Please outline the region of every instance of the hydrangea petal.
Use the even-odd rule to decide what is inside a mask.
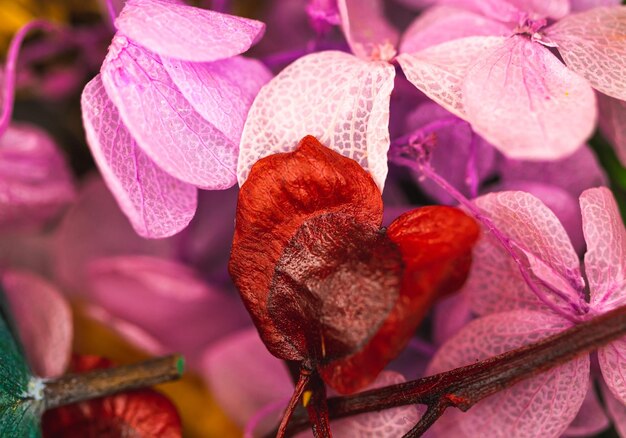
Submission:
[[[395,71],[392,65],[382,62],[364,61],[345,53],[334,51],[325,51],[302,57],[281,72],[261,90],[250,109],[242,137],[237,173],[240,186],[244,183],[253,164],[261,158],[271,154],[293,150],[304,135],[312,135],[325,145],[341,154],[354,160],[369,171],[382,191],[387,173],[387,153],[390,143],[388,130],[390,97],[394,81]]]
[[[366,438],[370,437],[391,438],[402,436],[410,430],[419,421],[420,415],[417,406],[410,405],[397,408],[357,415],[331,423],[333,436],[339,438]],[[363,390],[368,390],[405,382],[407,380],[400,374],[393,371],[383,371],[374,382]]]
[[[174,58],[161,57],[164,66],[177,88],[199,114],[221,132],[234,144],[238,145],[249,108],[260,89],[271,77],[269,70],[259,61],[242,57],[236,57],[209,63],[197,63],[181,61]]]
[[[626,404],[617,399],[605,385],[601,383],[601,388],[606,410],[613,423],[614,426],[620,437],[626,437]]]
[[[604,381],[611,392],[621,403],[626,404],[626,339],[622,338],[597,349],[597,354],[598,360]]]
[[[621,0],[570,0],[572,12],[578,12],[599,7],[606,6],[616,6],[622,4]]]
[[[127,0],[125,7],[115,21],[116,26],[122,33],[149,50],[161,55],[196,62],[207,62],[230,57],[245,52],[260,39],[266,26],[258,21],[229,15],[163,0]]]
[[[626,5],[615,7],[600,7],[583,12],[569,15],[546,30],[545,34],[550,40],[558,45],[558,50],[568,68],[587,79],[594,88],[603,93],[622,100],[626,100],[626,45],[624,41],[626,33]]]
[[[146,237],[165,237],[175,234],[187,226],[195,213],[197,200],[197,190],[194,186],[182,182],[165,173],[140,149],[120,119],[118,111],[108,97],[99,75],[86,85],[81,98],[84,125],[89,146],[103,176],[122,209],[139,235]]]
[[[72,343],[73,327],[71,310],[68,304],[57,289],[39,276],[24,271],[6,270],[0,276],[3,287],[16,324],[21,342],[25,350],[28,361],[35,374],[42,377],[56,377],[64,373],[70,359]]]
[[[570,304],[580,303],[582,296],[578,293],[583,290],[584,285],[579,267],[579,260],[566,232],[554,213],[535,197],[525,192],[501,192],[488,194],[476,199],[476,204],[495,225],[499,231],[508,237],[521,258],[525,258],[529,265],[529,269],[536,278],[539,290],[555,305],[567,313],[573,312]],[[475,247],[474,252],[472,271],[464,289],[470,296],[473,310],[480,314],[499,312],[520,308],[537,309],[546,309],[545,304],[541,302],[526,284],[519,272],[518,267],[492,234],[486,232]],[[558,298],[552,288],[559,292],[565,299]]]
[[[611,142],[620,161],[625,168],[626,166],[626,101],[615,99],[599,93],[598,98],[600,110],[600,118],[599,122],[600,128],[604,136]]]
[[[570,13],[570,0],[505,0],[509,3],[515,6],[521,11],[530,13],[531,18],[538,19],[546,18],[559,19]]]
[[[506,39],[502,37],[491,37],[473,36],[440,44],[412,54],[401,54],[397,59],[408,80],[426,95],[449,111],[461,118],[465,118],[465,109],[463,104],[462,85],[470,66],[474,64],[478,58],[500,46]]]
[[[416,19],[403,34],[400,49],[400,53],[413,53],[438,44],[453,40],[471,36],[507,36],[511,34],[511,28],[503,23],[469,11],[447,6],[437,6],[430,8],[420,15]]]
[[[588,280],[591,297],[590,302],[595,309],[606,311],[623,304],[626,299],[626,233],[617,204],[610,190],[603,187],[586,190],[580,197],[580,202],[583,220],[583,229],[587,246],[587,251],[585,255],[585,272]]]
[[[15,228],[39,225],[59,213],[62,207],[74,200],[75,194],[73,179],[61,153],[49,135],[34,126],[22,124],[11,124],[0,138],[0,228]]]
[[[556,159],[564,157],[576,151],[594,131],[596,119],[596,103],[593,91],[585,80],[567,69],[546,47],[520,36],[513,36],[499,47],[483,57],[468,70],[462,91],[465,110],[474,130],[511,158],[530,159]]]
[[[385,20],[382,0],[338,0],[337,4],[340,14],[344,33],[352,51],[355,55],[363,59],[378,59],[389,60],[390,58],[382,56],[381,47],[387,45],[393,57],[399,38],[399,32]]]
[[[197,113],[177,88],[164,67],[159,57],[135,44],[124,37],[115,36],[101,70],[102,81],[108,95],[119,111],[122,121],[143,151],[163,170],[179,180],[207,189],[225,189],[236,183],[237,144],[228,140],[223,133]]]
[[[148,333],[166,347],[168,352],[181,351],[193,364],[202,350],[214,341],[245,324],[248,319],[237,298],[205,283],[195,271],[176,262],[145,256],[119,256],[94,260],[88,265],[89,284],[88,301],[102,308],[112,315],[135,326]]]
[[[593,385],[590,384],[586,395],[582,405],[576,417],[568,427],[564,434],[565,437],[584,437],[595,436],[610,426],[609,420],[599,400]]]
[[[505,22],[512,22],[519,19],[520,11],[517,7],[512,4],[513,2],[506,0],[440,0],[436,3],[443,5],[453,6],[484,15],[491,18]]]
[[[465,413],[458,410],[448,410],[446,420],[442,421],[442,426],[452,419],[460,431],[466,437],[536,437],[539,430],[542,437],[557,437],[564,432],[579,411],[588,390],[590,364],[589,355],[582,355],[575,359],[532,378],[520,382],[483,400]],[[490,315],[473,321],[439,349],[429,367],[429,374],[445,371],[491,357],[540,340],[569,328],[571,324],[552,313],[520,310]],[[440,427],[435,423],[435,431]]]

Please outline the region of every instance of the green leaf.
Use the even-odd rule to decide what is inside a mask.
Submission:
[[[40,393],[43,388],[42,380],[33,376],[27,363],[12,323],[10,314],[1,285],[0,286],[0,437],[18,437],[33,438],[40,437],[40,417],[43,410],[43,401]]]

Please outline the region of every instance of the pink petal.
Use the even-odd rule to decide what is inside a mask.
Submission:
[[[136,231],[141,236],[155,238],[166,237],[177,233],[187,226],[195,213],[197,201],[197,190],[194,186],[182,182],[165,173],[140,149],[120,119],[118,111],[108,98],[99,75],[85,86],[81,100],[83,119],[89,145],[95,160],[107,184]]]
[[[433,316],[433,339],[436,345],[441,345],[454,336],[473,319],[474,315],[472,311],[468,297],[466,293],[458,293],[439,301],[434,309]]]
[[[554,213],[535,197],[525,192],[501,192],[486,195],[476,199],[475,203],[494,224],[498,230],[510,239],[513,247],[521,259],[526,259],[535,284],[546,300],[566,314],[572,314],[572,305],[581,305],[584,284],[579,267],[579,260],[566,232]],[[492,313],[521,308],[548,310],[547,305],[539,300],[523,279],[518,267],[491,233],[484,232],[474,250],[472,271],[464,289],[469,294],[473,310],[480,314]]]
[[[626,5],[615,7],[601,7],[580,13],[572,14],[547,29],[545,33],[547,38],[558,45],[558,50],[567,65],[571,70],[587,79],[594,88],[603,93],[622,100],[626,100],[626,45],[623,38],[626,33]]]
[[[590,383],[587,393],[580,409],[577,415],[565,432],[563,436],[568,437],[585,437],[594,436],[600,433],[609,427],[610,423],[596,394],[594,387]]]
[[[333,437],[342,438],[366,438],[370,437],[391,438],[402,436],[414,427],[421,416],[418,410],[417,406],[411,405],[377,412],[357,415],[331,423]],[[383,371],[372,384],[362,390],[367,390],[405,382],[407,380],[400,374],[393,371]]]
[[[293,385],[287,369],[283,362],[272,356],[267,350],[254,327],[250,327],[224,339],[209,349],[204,356],[203,374],[209,383],[212,393],[226,413],[238,424],[243,426],[254,413],[270,403],[289,398],[293,391]]]
[[[546,18],[559,19],[570,13],[570,0],[505,0],[509,3],[515,6],[521,11],[530,13],[531,18],[537,19]]]
[[[572,12],[576,12],[583,11],[594,8],[598,7],[607,6],[616,6],[621,4],[623,2],[620,0],[570,0]]]
[[[476,36],[455,40],[434,46],[412,54],[401,54],[397,59],[408,80],[426,95],[449,111],[461,118],[465,118],[465,109],[463,104],[462,85],[468,70],[480,57],[500,46],[506,39],[502,37],[488,37]]]
[[[226,293],[205,283],[195,271],[176,262],[145,256],[119,256],[94,260],[88,267],[89,292],[86,298],[89,303],[100,307],[115,317],[137,327],[159,341],[170,352],[182,352],[193,364],[208,345],[245,324],[249,320],[237,296]]]
[[[172,81],[160,58],[123,37],[115,36],[101,70],[102,81],[109,97],[120,112],[121,119],[142,150],[162,169],[177,179],[206,189],[223,189],[232,186],[236,181],[235,171],[238,149],[237,144],[230,141],[222,132],[196,112]]]
[[[73,179],[62,154],[49,135],[35,126],[20,124],[11,124],[0,138],[0,228],[25,228],[41,224],[59,213],[62,208],[75,198]]]
[[[393,66],[384,62],[369,62],[345,53],[334,51],[325,51],[302,57],[285,69],[262,89],[252,105],[243,132],[237,172],[240,186],[245,181],[253,164],[261,158],[271,154],[293,150],[300,140],[307,135],[314,135],[322,144],[358,162],[369,171],[382,191],[387,173],[387,153],[390,142],[388,129],[390,97],[394,82],[395,71]]]
[[[238,145],[248,111],[254,99],[263,85],[270,80],[272,75],[266,67],[258,61],[242,57],[235,57],[211,63],[195,63],[182,61],[175,59],[162,57],[163,65],[180,92],[200,115],[227,137],[231,143]]]
[[[382,0],[338,0],[337,4],[340,13],[343,30],[353,53],[360,58],[367,59],[389,60],[393,58],[399,38],[399,32],[390,24],[386,20],[384,16],[383,4]],[[385,45],[392,56],[385,56],[381,51]]]
[[[624,167],[626,167],[626,101],[615,99],[602,94],[598,94],[598,99],[600,111],[600,118],[599,122],[602,133],[613,145],[618,158]]]
[[[590,303],[598,312],[607,311],[623,304],[626,297],[626,233],[617,204],[610,190],[605,187],[586,190],[580,198],[583,221],[583,229],[587,246],[587,251],[585,255],[585,272],[588,280],[591,296]]]
[[[1,281],[18,330],[21,343],[25,350],[28,361],[35,374],[42,377],[55,377],[64,373],[70,358],[73,332],[72,315],[69,305],[55,287],[40,277],[25,271],[6,270],[0,276]]]
[[[197,62],[206,62],[227,58],[245,52],[262,37],[265,27],[261,22],[162,0],[127,0],[125,7],[115,23],[120,32],[149,50],[164,56]]]
[[[621,403],[626,404],[626,338],[621,338],[602,347],[597,350],[597,355],[602,375],[607,386],[611,392]]]
[[[505,0],[439,0],[437,3],[441,5],[453,6],[484,15],[491,18],[504,22],[514,22],[518,20],[521,12],[518,7],[514,6],[511,1]]]
[[[469,437],[535,437],[540,430],[542,437],[558,437],[576,416],[587,393],[590,366],[589,355],[583,355],[578,358],[530,379],[522,381],[510,388],[497,393],[485,399],[465,413],[450,409],[441,425],[435,424],[436,429],[452,421],[463,435]],[[429,368],[429,375],[465,365],[532,343],[569,328],[571,324],[551,313],[520,310],[492,315],[473,321],[440,349],[435,356]]]
[[[601,389],[607,412],[612,421],[614,426],[620,437],[626,437],[626,404],[615,398],[608,388],[603,384],[601,384]]]
[[[445,6],[435,6],[427,10],[416,19],[403,34],[400,53],[413,53],[435,45],[456,39],[472,36],[508,36],[513,32],[509,26],[501,22],[461,9]]]
[[[464,106],[474,130],[511,158],[528,159],[556,159],[564,157],[576,151],[594,131],[596,119],[595,98],[593,91],[586,81],[570,71],[545,47],[520,36],[513,36],[499,47],[483,57],[469,69],[463,87]]]
[[[87,288],[86,281],[86,265],[95,258],[124,254],[128,255],[143,254],[166,258],[174,255],[178,248],[180,235],[166,239],[150,240],[139,237],[119,208],[117,203],[102,180],[94,175],[85,179],[78,199],[64,216],[62,221],[55,231],[52,247],[52,258],[55,280],[63,286],[65,291],[84,296]]]

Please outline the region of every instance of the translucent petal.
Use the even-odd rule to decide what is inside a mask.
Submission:
[[[570,0],[572,12],[576,12],[583,11],[594,8],[598,7],[607,6],[616,6],[622,4],[621,0]]]
[[[601,383],[601,388],[606,410],[613,423],[613,425],[617,431],[620,437],[626,437],[626,404],[617,399],[605,385]]]
[[[626,167],[626,101],[615,99],[602,94],[598,94],[598,98],[600,111],[600,117],[599,124],[603,134],[613,145],[618,158],[624,167]]]
[[[523,159],[556,159],[564,157],[576,151],[594,131],[596,119],[596,105],[594,93],[587,81],[567,69],[546,47],[520,36],[513,36],[502,45],[479,59],[467,72],[462,91],[467,118],[478,133],[509,157]]]
[[[596,8],[580,13],[572,14],[556,23],[545,31],[546,37],[558,45],[558,50],[566,64],[571,70],[587,79],[594,88],[603,93],[621,100],[626,100],[626,45],[624,41],[626,33],[626,6]]]
[[[626,404],[626,339],[622,338],[597,349],[597,354],[598,360],[604,381],[611,392],[621,403]]]
[[[196,188],[174,178],[159,168],[138,146],[120,119],[118,111],[108,98],[99,75],[86,85],[81,100],[83,119],[89,145],[95,160],[110,189],[116,198],[122,211],[126,214],[137,233],[145,237],[165,237],[175,234],[188,225],[196,210]]]
[[[609,427],[610,423],[602,405],[601,405],[593,385],[590,384],[586,396],[580,409],[576,417],[568,427],[564,434],[565,437],[584,437],[595,436]]]
[[[207,189],[223,189],[232,186],[236,180],[235,171],[238,151],[237,144],[230,141],[222,132],[196,112],[170,78],[159,57],[135,44],[124,37],[115,36],[101,70],[102,81],[108,95],[119,111],[122,121],[143,151],[162,169],[179,180]]]
[[[285,69],[262,89],[251,107],[242,137],[237,173],[240,186],[244,183],[253,164],[261,158],[274,153],[292,151],[305,135],[313,135],[322,143],[339,153],[355,160],[369,172],[382,191],[387,173],[387,153],[389,146],[389,103],[395,72],[392,65],[382,62],[368,62],[342,52],[326,51],[302,57]]]
[[[114,23],[122,33],[149,50],[161,55],[189,61],[204,62],[227,58],[244,52],[259,40],[263,34],[266,25],[261,22],[193,7],[164,0],[127,0],[126,5]]]

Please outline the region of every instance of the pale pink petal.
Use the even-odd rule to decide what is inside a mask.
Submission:
[[[512,4],[513,2],[506,0],[439,0],[437,3],[441,5],[445,5],[457,7],[481,14],[494,19],[504,22],[516,22],[520,17],[520,9]]]
[[[254,327],[251,327],[225,338],[210,348],[204,356],[202,374],[207,379],[213,394],[226,413],[239,425],[243,427],[253,414],[263,407],[273,402],[289,398],[293,391],[293,385],[287,369],[283,362],[271,355],[267,350]]]
[[[622,338],[597,349],[597,354],[598,360],[604,381],[611,392],[621,403],[626,404],[626,338]]]
[[[285,69],[262,89],[251,107],[242,137],[237,173],[240,186],[246,179],[250,169],[259,159],[271,154],[293,150],[304,136],[313,135],[324,145],[356,161],[368,170],[382,191],[387,173],[387,154],[390,142],[388,129],[390,97],[394,82],[395,71],[393,66],[385,62],[365,61],[343,52],[325,51],[302,57]]]
[[[626,6],[601,7],[570,15],[547,29],[545,33],[549,40],[557,44],[559,52],[568,68],[587,79],[594,88],[603,93],[622,100],[626,100],[626,45],[624,41],[626,33]]]
[[[11,124],[0,138],[0,228],[29,228],[43,223],[58,214],[63,207],[71,202],[75,196],[73,179],[62,154],[50,136],[43,131],[34,126],[22,124]]]
[[[529,273],[539,293],[550,303],[564,313],[572,314],[574,308],[582,306],[584,285],[579,266],[579,260],[566,232],[554,213],[535,197],[525,192],[502,192],[488,194],[476,199],[476,204],[494,224],[498,230],[508,238],[518,256],[528,264]],[[474,250],[472,271],[464,289],[469,294],[473,310],[480,314],[491,313],[520,308],[539,309],[549,311],[547,305],[537,297],[523,279],[517,266],[510,255],[504,251],[500,242],[489,232],[484,232]]]
[[[449,409],[442,426],[452,420],[463,435],[470,437],[536,437],[539,430],[542,437],[557,437],[564,432],[579,411],[587,392],[590,366],[589,355],[584,355],[532,378],[520,382],[508,389],[499,392],[485,399],[465,413],[455,409]],[[429,375],[476,362],[540,340],[569,328],[571,324],[551,313],[527,311],[515,311],[492,315],[473,321],[438,351],[429,368]],[[435,422],[435,429],[440,426]]]
[[[363,59],[377,59],[388,60],[392,59],[399,39],[399,32],[384,18],[383,0],[338,0],[337,5],[340,13],[343,31],[354,54]],[[381,52],[385,46],[391,56],[386,56]]]
[[[240,138],[248,111],[254,99],[263,85],[271,79],[271,72],[259,61],[242,57],[236,57],[209,63],[195,63],[182,61],[172,58],[162,57],[163,64],[177,88],[199,114],[221,132],[234,144],[239,144]]]
[[[598,99],[600,111],[600,117],[599,122],[600,128],[605,137],[611,142],[620,161],[625,168],[626,166],[626,101],[615,99],[602,94],[598,94]]]
[[[55,377],[64,373],[70,358],[73,332],[72,315],[69,305],[55,287],[40,277],[25,271],[6,270],[0,275],[0,279],[17,328],[22,345],[25,350],[28,361],[35,374],[42,377]]]
[[[567,69],[546,47],[520,36],[510,37],[503,45],[483,57],[468,70],[462,91],[467,118],[478,133],[509,157],[523,159],[558,159],[573,153],[587,140],[595,128],[596,116],[596,105],[594,93],[587,81]]]
[[[568,437],[588,437],[597,435],[604,430],[609,427],[610,423],[599,400],[591,381],[582,405],[577,415],[565,432],[563,436]]]
[[[570,0],[572,12],[576,12],[583,11],[594,8],[598,7],[607,6],[616,6],[621,4],[623,2],[620,0]]]
[[[435,345],[441,345],[458,333],[467,324],[474,318],[467,293],[457,293],[438,302],[435,307],[433,313],[432,335]]]
[[[202,188],[223,189],[232,186],[236,181],[237,144],[232,142],[218,129],[195,111],[173,82],[159,57],[121,36],[115,36],[101,70],[102,81],[108,95],[119,111],[122,121],[143,151],[160,167],[175,178]]]
[[[591,296],[590,302],[597,311],[606,311],[623,304],[626,299],[626,232],[617,204],[610,190],[604,187],[586,190],[580,198],[583,221],[583,229],[587,246],[587,251],[585,255],[585,272],[588,279]]]
[[[603,384],[601,384],[602,393],[607,412],[612,421],[614,426],[621,438],[626,437],[626,404],[615,398],[608,388]]]
[[[443,43],[412,54],[401,54],[397,59],[408,80],[426,95],[449,111],[461,118],[465,118],[465,109],[463,104],[462,87],[468,70],[480,57],[484,56],[503,44],[506,39],[502,37],[490,37],[474,36]]]
[[[333,437],[342,438],[367,438],[371,437],[390,438],[400,437],[412,429],[419,420],[421,416],[416,405],[410,405],[393,409],[383,410],[378,412],[356,415],[348,418],[335,421],[331,423]],[[402,375],[393,371],[383,371],[372,384],[362,390],[362,391],[405,382],[406,380]]]
[[[456,39],[472,36],[509,36],[512,32],[511,27],[499,21],[465,10],[447,6],[436,6],[427,10],[416,18],[403,35],[400,49],[400,53],[413,53],[428,47]]]
[[[161,55],[196,62],[204,62],[227,58],[245,52],[262,37],[266,25],[258,21],[197,8],[162,0],[127,0],[126,5],[115,22],[120,32],[149,50]]]
[[[176,262],[145,256],[120,256],[95,260],[88,267],[88,289],[87,301],[102,308],[115,317],[139,328],[158,340],[170,352],[182,352],[191,363],[197,362],[199,356],[206,347],[216,340],[244,325],[249,320],[238,298],[205,283],[195,271]]]
[[[570,0],[507,0],[505,1],[517,7],[520,11],[529,13],[531,18],[536,19],[548,18],[559,19],[570,13]]]
[[[60,225],[56,228],[52,244],[52,257],[50,257],[53,267],[55,280],[62,285],[67,292],[84,296],[86,290],[86,265],[95,258],[119,255],[134,255],[143,254],[166,258],[174,256],[180,243],[180,234],[166,239],[145,239],[138,236],[120,209],[110,191],[99,177],[93,175],[85,179],[81,191],[77,200],[64,216]]]
[[[99,75],[85,86],[81,100],[83,120],[88,142],[94,158],[107,184],[136,231],[141,236],[153,238],[166,237],[177,233],[187,226],[195,213],[197,202],[197,189],[192,185],[180,181],[172,177],[159,168],[138,146],[120,119],[118,111],[108,98]]]

